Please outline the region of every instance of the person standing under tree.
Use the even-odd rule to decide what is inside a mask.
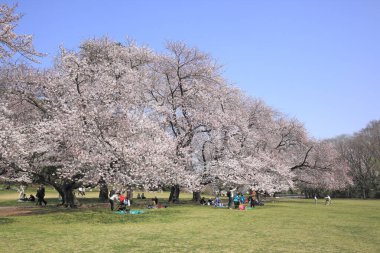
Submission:
[[[230,187],[228,192],[227,190],[228,204],[228,208],[231,209],[233,203],[234,193],[235,189],[236,191],[236,187],[234,190],[231,186],[231,189]]]
[[[45,187],[42,185],[40,185],[37,191],[36,195],[37,199],[37,204],[35,205],[39,205],[41,206],[43,201],[45,206],[47,205],[47,201],[44,199],[45,195]]]
[[[236,194],[233,199],[234,203],[234,207],[236,210],[239,206],[240,202],[240,198],[238,194]]]

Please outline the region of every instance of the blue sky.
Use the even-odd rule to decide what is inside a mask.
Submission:
[[[250,0],[219,1],[215,0],[175,1],[144,0],[126,1],[119,0],[109,1],[84,0],[78,1],[25,0],[18,2],[17,11],[25,14],[16,31],[20,33],[34,34],[35,46],[38,50],[50,54],[42,60],[40,67],[50,67],[60,45],[75,50],[84,39],[106,36],[118,41],[124,41],[127,36],[134,38],[140,44],[145,44],[157,51],[163,51],[165,42],[169,40],[182,41],[212,55],[220,64],[224,65],[224,75],[229,81],[243,90],[249,95],[263,99],[268,105],[304,123],[311,136],[319,139],[332,137],[342,134],[351,134],[365,127],[370,120],[380,120],[380,0],[270,0],[266,1]],[[1,1],[10,5],[17,1]]]

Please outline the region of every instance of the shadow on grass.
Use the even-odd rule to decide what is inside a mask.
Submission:
[[[0,225],[4,225],[14,223],[14,220],[12,218],[8,218],[0,217]]]
[[[48,206],[44,207],[36,206],[35,203],[21,203],[13,204],[15,211],[11,216],[22,216],[43,215],[48,222],[54,224],[75,224],[79,223],[84,224],[113,224],[144,223],[150,223],[154,222],[163,223],[175,223],[182,219],[184,215],[188,212],[188,208],[199,208],[200,205],[195,203],[190,200],[184,200],[177,204],[170,204],[168,208],[154,209],[146,209],[146,204],[148,200],[134,200],[130,210],[143,210],[145,213],[136,215],[130,214],[119,214],[110,210],[108,202],[99,202],[97,198],[88,198],[84,197],[79,199],[80,205],[76,208],[67,208],[59,205],[60,201],[55,198],[47,199]],[[261,209],[284,208],[276,203],[269,203],[264,206],[259,206],[252,210],[247,210],[250,212],[254,212]],[[226,211],[227,208],[216,208],[212,206],[204,206],[205,209],[211,209],[215,210]],[[161,203],[169,204],[166,202],[161,200]],[[2,222],[7,222],[7,218]]]

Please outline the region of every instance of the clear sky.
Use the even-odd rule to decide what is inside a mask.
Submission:
[[[67,0],[63,1],[41,0],[19,0],[17,11],[25,14],[16,31],[21,33],[34,35],[35,46],[38,50],[49,54],[39,67],[50,67],[60,45],[75,50],[84,39],[106,36],[118,41],[124,41],[127,36],[134,38],[140,44],[145,44],[157,51],[163,51],[166,40],[178,40],[211,54],[220,64],[224,65],[224,77],[253,97],[258,97],[274,108],[304,123],[311,136],[319,139],[333,137],[342,134],[351,134],[365,127],[370,120],[380,120],[380,0],[233,0],[228,1],[216,0],[165,0],[141,0],[137,1],[119,0],[100,1],[92,0]],[[10,5],[18,1],[1,1]]]

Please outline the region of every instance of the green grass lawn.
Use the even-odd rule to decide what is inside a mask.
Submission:
[[[332,206],[325,206],[321,203],[315,206],[313,200],[281,200],[275,203],[268,203],[262,207],[257,207],[253,210],[240,211],[194,205],[187,201],[180,205],[171,205],[165,209],[144,210],[145,214],[135,215],[124,215],[112,213],[107,207],[89,207],[91,203],[96,203],[97,192],[91,192],[80,198],[87,208],[65,209],[56,207],[57,195],[54,191],[47,192],[48,207],[38,208],[28,203],[16,203],[17,193],[6,191],[0,191],[0,207],[29,205],[32,210],[41,212],[26,215],[10,216],[0,216],[0,252],[380,252],[380,200],[334,200]],[[140,200],[134,208],[141,208],[145,203]],[[168,196],[163,192],[157,196],[161,199]],[[190,194],[183,194],[184,199],[190,199]],[[152,198],[152,193],[146,196]]]

